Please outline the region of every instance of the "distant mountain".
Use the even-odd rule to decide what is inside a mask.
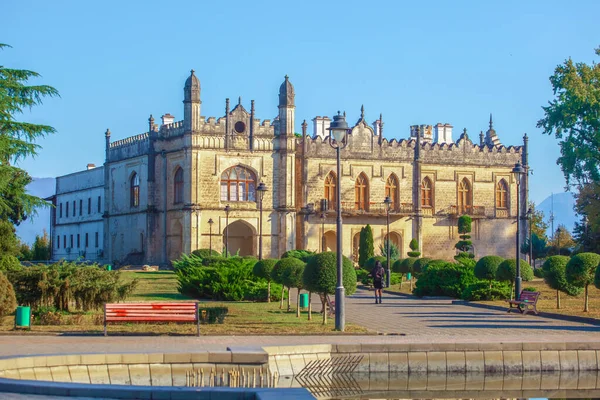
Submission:
[[[33,244],[36,235],[42,235],[44,228],[49,234],[50,226],[50,207],[37,209],[38,215],[29,218],[16,227],[16,231],[17,235],[23,243]],[[33,180],[27,187],[28,193],[41,198],[45,198],[54,194],[56,187],[55,178],[33,178]]]
[[[554,217],[554,229],[556,230],[559,224],[563,225],[572,232],[575,223],[578,219],[573,208],[575,203],[574,195],[570,192],[564,192],[560,193],[557,193],[548,197],[536,206],[538,210],[544,211],[544,220],[550,225],[546,234],[550,237],[552,233],[551,230],[550,218],[552,210],[552,205],[553,203]]]

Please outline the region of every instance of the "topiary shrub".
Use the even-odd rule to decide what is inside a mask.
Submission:
[[[423,265],[421,269],[421,273],[425,271],[430,265],[434,265],[438,266],[447,264],[448,262],[447,260],[435,259],[428,262],[424,265]]]
[[[535,277],[540,278],[544,278],[544,272],[542,268],[534,268],[533,272]]]
[[[583,288],[571,284],[567,281],[566,274],[566,267],[570,259],[568,256],[549,256],[542,266],[543,275],[545,283],[552,289],[556,290],[557,300],[557,309],[560,309],[561,305],[560,300],[560,293],[561,291],[569,295],[574,296],[580,294]]]
[[[420,275],[413,293],[419,297],[428,296],[447,296],[456,298],[460,298],[464,290],[470,285],[477,282],[472,268],[448,262],[441,263],[436,261],[428,263],[427,266]]]
[[[416,238],[414,238],[410,241],[409,246],[411,250],[411,251],[407,253],[408,256],[414,258],[416,258],[420,256],[421,254],[422,253],[418,251],[419,247],[419,246],[418,242]]]
[[[15,292],[13,286],[8,279],[4,274],[5,273],[0,272],[0,317],[2,317],[13,313],[16,308],[17,304]]]
[[[272,282],[271,273],[274,266],[278,261],[277,259],[264,259],[257,261],[254,265],[253,270],[253,274],[258,277],[266,280],[268,285],[267,292],[267,302],[270,302],[271,298],[271,280]]]
[[[472,243],[469,239],[472,237],[467,233],[471,233],[471,229],[472,219],[468,215],[464,215],[458,218],[458,232],[460,235],[461,240],[455,244],[455,248],[459,250],[462,253],[472,254],[468,252],[472,247]],[[473,258],[468,255],[463,255],[462,258]]]
[[[412,267],[413,268],[413,272],[414,274],[418,274],[422,272],[424,268],[432,259],[428,258],[419,258],[417,259],[416,259]]]
[[[297,288],[296,315],[298,317],[300,317],[300,293],[303,288],[303,274],[305,267],[306,263],[299,259],[291,257],[281,259],[285,263],[283,266],[283,270],[282,274],[283,284],[289,288]],[[289,302],[288,303],[288,311],[290,311]]]
[[[496,274],[498,267],[504,260],[502,257],[493,255],[485,256],[478,260],[474,268],[474,273],[477,278],[483,280],[489,281],[489,287],[492,288],[492,281],[496,278]]]
[[[509,282],[512,290],[516,276],[516,259],[508,259],[500,263],[496,272],[496,280],[503,282]],[[533,271],[530,265],[526,261],[521,259],[520,262],[520,275],[523,281],[531,281],[533,278]]]
[[[335,293],[335,289],[337,285],[337,260],[336,253],[332,252],[325,252],[313,255],[310,259],[304,270],[303,277],[303,284],[305,289],[313,292],[322,294],[324,299],[326,295]],[[343,257],[343,283],[346,295],[352,295],[356,290],[356,274],[351,261],[347,258]],[[323,324],[326,324],[327,312],[323,312]],[[326,308],[325,302],[323,302],[323,310]]]
[[[594,283],[597,267],[600,262],[600,255],[593,253],[581,253],[572,257],[566,265],[566,278],[569,283],[570,284],[577,287],[584,288],[585,294],[584,312],[589,312],[588,290],[588,286]]]
[[[307,250],[289,250],[284,253],[281,258],[290,258],[288,257],[296,258],[306,263],[310,257],[314,255],[316,253],[315,252]]]
[[[276,263],[273,268],[273,271],[277,271],[276,274],[280,279],[279,283],[288,288],[288,293],[287,310],[290,311],[291,304],[290,293],[290,288],[295,287],[291,285],[291,283],[298,284],[297,282],[293,281],[294,277],[293,272],[289,270],[301,266],[304,268],[305,263],[297,258],[291,257],[286,257],[288,258],[283,258]]]
[[[508,299],[511,294],[511,288],[506,282],[488,281],[479,281],[481,282],[476,282],[470,285],[462,292],[461,297],[463,300],[472,301],[491,301]]]
[[[205,249],[199,249],[192,251],[192,253],[191,254],[203,259],[207,257],[216,256],[220,256],[219,252],[215,250]]]
[[[374,256],[369,259],[364,265],[363,269],[367,271],[367,272],[371,272],[375,266],[376,261],[381,261],[382,265],[387,262],[387,261],[386,257],[380,256]]]
[[[406,274],[410,273],[413,275],[417,272],[414,268],[414,265],[418,259],[414,257],[410,257],[402,260],[397,260],[400,261],[400,262],[395,272],[400,272],[398,273]],[[413,290],[413,286],[414,278],[411,277],[410,282],[410,288],[411,292]]]

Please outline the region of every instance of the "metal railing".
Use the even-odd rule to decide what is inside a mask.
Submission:
[[[387,204],[371,202],[373,203],[364,204],[353,202],[342,202],[342,212],[349,215],[386,215],[387,211]],[[390,212],[391,215],[404,214],[411,214],[413,211],[413,207],[411,203],[402,203],[397,205],[392,205]]]
[[[480,216],[484,216],[486,215],[484,206],[464,206],[460,207],[456,206],[450,206],[450,209],[449,214],[454,215],[461,215]]]

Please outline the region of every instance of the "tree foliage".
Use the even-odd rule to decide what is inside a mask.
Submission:
[[[42,236],[36,235],[32,250],[32,260],[41,261],[50,260],[50,242],[48,234],[44,228]]]
[[[458,218],[458,231],[460,235],[460,240],[455,244],[455,248],[462,253],[466,253],[470,251],[472,247],[472,241],[468,240],[472,237],[469,234],[471,231],[472,218],[467,215],[463,215]],[[462,257],[467,258],[469,257],[465,254],[463,254]]]
[[[479,279],[490,281],[490,282],[496,278],[496,274],[498,267],[504,260],[502,257],[493,255],[485,256],[478,260],[474,268],[474,272],[475,276]]]
[[[283,284],[288,287],[302,289],[303,287],[303,274],[306,263],[297,258],[289,257],[281,260],[284,262],[282,277],[283,279]]]
[[[496,274],[496,279],[499,281],[514,282],[516,275],[516,259],[507,259],[500,263],[498,266]],[[526,261],[521,259],[520,262],[520,275],[523,281],[531,281],[534,277],[532,268]]]
[[[11,283],[4,274],[5,273],[0,272],[0,317],[2,317],[11,314],[15,309],[17,305],[16,297],[14,289]]]
[[[311,292],[326,294],[334,294],[337,283],[337,261],[336,253],[332,252],[325,252],[317,254],[310,258],[304,270],[303,279],[303,287]],[[343,259],[343,284],[345,288],[345,295],[352,295],[356,290],[356,273],[350,260],[344,256]]]
[[[414,238],[410,241],[409,246],[409,248],[412,250],[406,253],[409,257],[416,258],[420,256],[421,254],[422,253],[418,251],[419,247],[418,239]]]
[[[600,184],[596,183],[590,183],[580,187],[576,195],[575,208],[576,213],[581,216],[581,220],[575,224],[573,234],[578,246],[577,250],[583,252],[591,252],[600,253]]]
[[[400,253],[397,245],[389,240],[387,239],[383,241],[385,242],[380,244],[379,248],[381,256],[386,257],[386,261],[387,259],[387,253],[388,247],[389,245],[390,255],[390,260],[395,260],[399,258],[400,257]]]
[[[565,256],[555,255],[547,258],[542,267],[544,274],[543,274],[545,283],[552,289],[566,293],[569,295],[574,296],[581,293],[582,289],[569,283],[566,277],[566,267],[570,259],[569,257]]]
[[[594,283],[597,269],[600,262],[600,255],[593,253],[579,253],[572,257],[567,264],[566,269],[566,276],[568,283],[577,287],[584,288],[585,292],[584,299],[584,312],[589,312],[588,286]]]
[[[296,258],[306,263],[311,256],[315,254],[315,252],[307,250],[291,250],[284,252],[284,253],[281,258],[286,258],[291,257]]]
[[[359,239],[359,266],[364,266],[369,259],[374,256],[374,247],[373,234],[372,229],[370,225],[366,225],[365,227],[361,229]]]

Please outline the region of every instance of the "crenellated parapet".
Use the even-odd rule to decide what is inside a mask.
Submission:
[[[108,161],[115,161],[139,156],[149,153],[149,135],[148,132],[133,136],[110,143],[108,151]]]
[[[160,137],[167,138],[181,136],[185,133],[184,121],[177,121],[166,125],[162,125],[159,131]]]

